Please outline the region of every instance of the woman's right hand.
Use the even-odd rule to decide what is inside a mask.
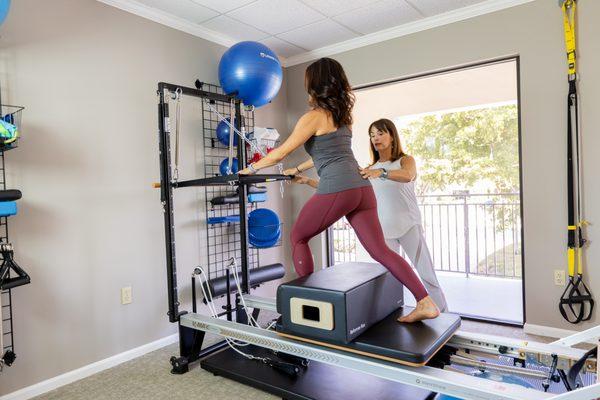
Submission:
[[[283,171],[283,175],[293,176],[298,174],[298,170],[295,168],[288,168],[290,169],[286,169]]]

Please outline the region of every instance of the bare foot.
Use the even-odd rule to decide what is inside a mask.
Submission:
[[[431,297],[427,296],[417,303],[416,307],[412,312],[405,316],[398,318],[398,322],[402,322],[411,323],[428,319],[433,319],[439,316],[440,312],[438,308],[434,302]]]

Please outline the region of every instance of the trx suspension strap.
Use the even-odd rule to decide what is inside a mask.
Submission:
[[[578,111],[575,28],[577,0],[562,0],[560,4],[562,9],[568,64],[568,73],[569,91],[568,95],[567,142],[568,180],[567,184],[568,198],[568,263],[569,281],[560,299],[559,309],[563,317],[569,322],[574,324],[591,319],[594,302],[591,294],[583,280],[583,258],[582,253],[586,240],[583,236],[582,226],[586,223],[582,218],[581,199],[580,166]]]

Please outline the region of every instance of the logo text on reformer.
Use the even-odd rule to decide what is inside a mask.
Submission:
[[[366,327],[366,326],[363,322],[361,325],[357,327],[350,330],[350,334],[353,334],[358,331]]]

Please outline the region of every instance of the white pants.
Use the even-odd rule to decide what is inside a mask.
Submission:
[[[426,289],[442,313],[448,311],[447,303],[441,287],[437,279],[432,260],[431,255],[428,248],[420,225],[414,225],[409,231],[399,238],[386,239],[386,243],[390,249],[399,252],[401,247],[404,251],[416,269]]]

